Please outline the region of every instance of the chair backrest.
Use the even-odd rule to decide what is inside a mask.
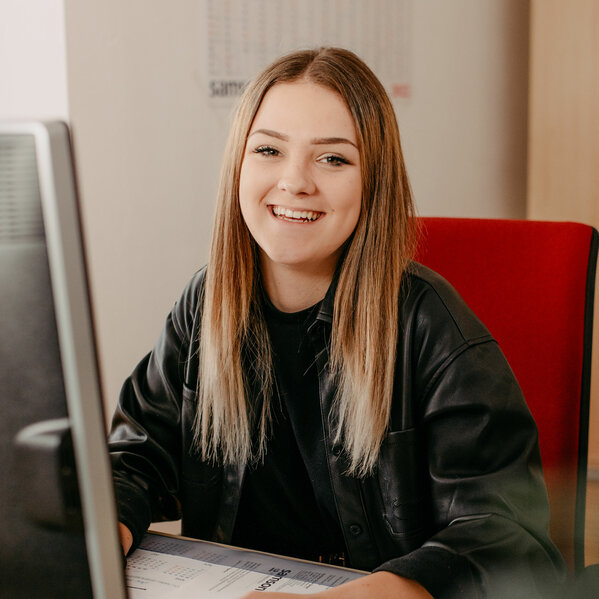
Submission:
[[[422,234],[416,259],[445,277],[457,290],[494,335],[507,358],[523,390],[526,400],[539,428],[540,447],[551,507],[551,534],[571,569],[580,570],[584,565],[584,530],[593,307],[595,271],[599,236],[593,227],[575,223],[483,219],[421,218]]]

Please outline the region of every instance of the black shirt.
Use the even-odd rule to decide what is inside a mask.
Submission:
[[[272,405],[273,425],[264,462],[247,468],[232,542],[236,545],[313,560],[324,554],[344,553],[345,546],[335,506],[323,440],[324,436],[314,351],[311,346],[307,330],[317,314],[319,305],[296,313],[285,313],[277,310],[266,297],[264,303],[264,314],[271,342],[276,387]]]

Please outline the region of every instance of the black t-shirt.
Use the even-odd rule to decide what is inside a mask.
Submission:
[[[314,351],[306,331],[317,314],[319,305],[296,313],[279,312],[265,297],[264,314],[271,342],[276,387],[273,400],[273,432],[267,443],[267,452],[263,463],[246,469],[239,509],[232,541],[235,545],[313,560],[321,555],[342,553],[346,549],[338,519],[328,469],[319,397],[318,380]]]

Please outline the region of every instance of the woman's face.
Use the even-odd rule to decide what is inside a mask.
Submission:
[[[360,214],[362,186],[360,160],[356,130],[350,112],[340,95],[327,88],[304,80],[277,84],[265,94],[248,135],[241,169],[239,199],[244,220],[261,250],[263,268],[290,267],[308,272],[333,272],[344,243],[354,231]]]

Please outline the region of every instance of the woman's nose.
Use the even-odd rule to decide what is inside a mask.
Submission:
[[[313,193],[315,189],[315,184],[308,168],[301,164],[288,164],[282,173],[277,186],[280,191],[284,191],[293,195],[299,195],[303,194],[308,195]]]

